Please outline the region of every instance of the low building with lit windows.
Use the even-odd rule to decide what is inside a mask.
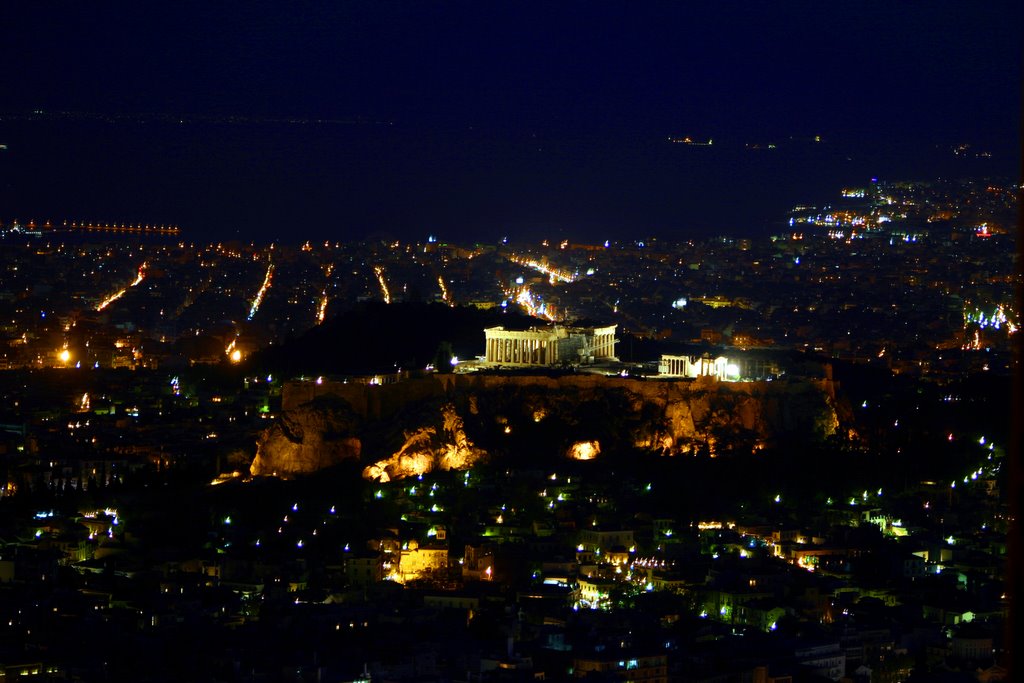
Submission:
[[[667,654],[650,654],[646,656],[631,655],[620,652],[601,652],[591,656],[576,657],[573,661],[573,675],[577,678],[596,677],[601,680],[640,683],[667,683],[668,677],[667,666]]]
[[[390,577],[400,583],[405,583],[430,576],[433,572],[442,572],[448,568],[448,550],[447,546],[425,545],[420,545],[415,541],[410,541],[402,546],[397,572]]]

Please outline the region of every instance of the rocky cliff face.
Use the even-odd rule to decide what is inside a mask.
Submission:
[[[345,400],[326,394],[286,411],[260,437],[257,443],[257,452],[249,471],[254,475],[289,476],[311,472],[337,464],[347,459],[360,459],[363,444],[357,434],[362,422]]]
[[[486,452],[474,446],[465,433],[463,421],[452,403],[447,403],[440,409],[442,425],[425,425],[404,433],[405,440],[401,448],[388,458],[379,461],[365,468],[363,473],[364,477],[385,482],[428,472],[434,469],[448,470],[455,469],[466,469],[485,456]]]
[[[311,472],[352,457],[369,461],[363,476],[386,481],[438,469],[464,469],[488,455],[546,454],[580,459],[578,443],[588,443],[587,456],[630,449],[654,451],[667,455],[755,451],[781,438],[816,440],[833,435],[841,425],[833,383],[827,380],[797,380],[756,383],[722,383],[709,379],[694,381],[643,381],[588,375],[549,377],[481,375],[438,375],[385,386],[331,383],[295,383],[285,387],[282,417],[261,436],[251,473],[287,475]]]

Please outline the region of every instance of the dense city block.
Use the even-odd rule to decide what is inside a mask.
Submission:
[[[442,239],[303,243],[196,242],[175,228],[6,221],[0,234],[0,680],[163,681],[771,681],[1001,680],[1005,676],[1006,558],[1014,516],[1007,489],[1012,351],[1022,321],[1015,294],[1020,284],[1013,231],[1019,186],[993,181],[870,182],[837,190],[832,206],[795,206],[772,237],[575,242],[556,240],[458,244]]]

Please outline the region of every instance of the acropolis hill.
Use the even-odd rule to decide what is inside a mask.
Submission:
[[[767,382],[719,382],[707,377],[694,381],[630,379],[589,374],[569,374],[561,376],[480,374],[468,375],[435,374],[390,384],[374,384],[320,380],[291,382],[283,388],[281,417],[260,436],[251,474],[286,476],[309,473],[355,457],[365,464],[364,477],[387,480],[443,469],[463,469],[488,456],[571,457],[577,444],[589,444],[586,458],[602,453],[636,450],[672,455],[716,455],[723,452],[753,452],[780,440],[815,441],[835,434],[848,412],[836,395],[836,384],[827,378],[798,378]]]

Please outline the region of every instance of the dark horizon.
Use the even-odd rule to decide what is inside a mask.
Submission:
[[[197,241],[239,240],[260,242],[351,241],[383,236],[409,241],[426,240],[428,235],[454,242],[496,242],[504,237],[532,240],[546,238],[595,242],[642,237],[698,239],[715,235],[766,236],[781,226],[792,205],[836,202],[842,186],[867,184],[873,176],[889,181],[971,177],[1011,178],[1016,161],[996,149],[973,145],[968,156],[955,156],[953,144],[859,144],[829,139],[767,137],[746,142],[741,138],[715,137],[711,147],[696,147],[655,138],[493,136],[477,131],[446,133],[377,125],[190,122],[16,121],[0,120],[0,132],[18,131],[0,154],[0,167],[11,171],[0,189],[0,221],[84,221],[181,225],[184,240]],[[746,144],[776,145],[775,149],[750,149]],[[991,159],[972,156],[987,151]]]
[[[514,3],[425,5],[399,3],[312,3],[305,6],[108,3],[101,8],[66,7],[58,15],[35,4],[0,8],[0,59],[12,66],[0,98],[0,220],[83,220],[181,224],[188,239],[351,240],[384,233],[404,239],[495,240],[509,234],[605,238],[763,234],[795,203],[830,201],[841,184],[956,176],[1017,176],[1020,170],[1020,7],[1017,3],[896,5],[868,2],[834,8],[807,2],[710,6]],[[716,140],[714,149],[668,144],[667,137]],[[965,142],[991,159],[953,157],[952,148]],[[816,136],[824,141],[815,149],[803,143]],[[746,150],[749,143],[778,149]]]

